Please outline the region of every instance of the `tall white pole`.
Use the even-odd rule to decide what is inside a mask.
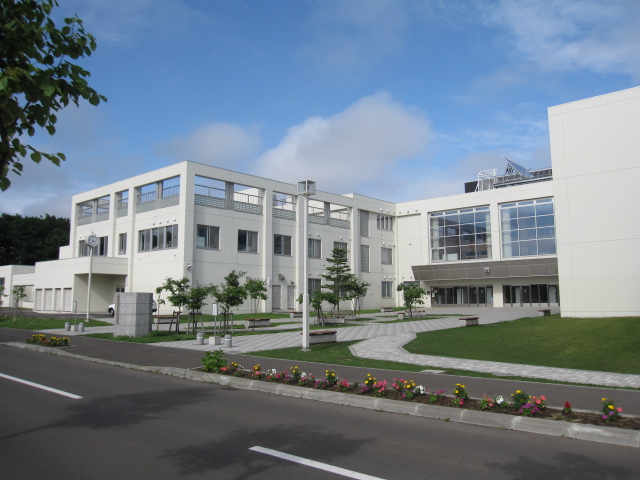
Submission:
[[[93,253],[94,247],[90,247],[90,255],[89,272],[88,276],[87,299],[87,305],[86,320],[88,324],[90,312],[91,285],[92,281],[92,265]]]
[[[303,205],[301,214],[303,215],[303,246],[302,250],[303,260],[303,277],[302,281],[303,303],[303,320],[302,343],[302,351],[309,351],[309,307],[308,276],[308,198],[308,194],[303,196]]]

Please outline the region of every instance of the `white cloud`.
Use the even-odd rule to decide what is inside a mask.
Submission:
[[[266,177],[293,183],[306,178],[315,180],[320,190],[338,193],[359,193],[374,196],[380,196],[395,168],[404,160],[424,155],[432,136],[430,124],[423,112],[416,108],[405,106],[393,100],[387,92],[380,92],[371,96],[360,99],[342,112],[327,118],[313,117],[289,129],[288,133],[278,146],[262,155],[255,163],[255,173]]]
[[[241,127],[230,123],[212,123],[201,127],[189,134],[177,137],[166,142],[157,149],[159,153],[167,155],[176,161],[189,160],[212,165],[216,165],[231,169],[240,169],[243,163],[254,157],[260,144],[260,138],[254,133],[249,132]]]
[[[605,2],[594,0],[567,1],[563,0],[500,0],[497,5],[479,4],[484,13],[484,18],[490,25],[506,30],[511,38],[510,46],[515,57],[531,62],[549,71],[565,71],[579,68],[601,73],[624,73],[640,76],[640,3],[635,0],[610,0]]]

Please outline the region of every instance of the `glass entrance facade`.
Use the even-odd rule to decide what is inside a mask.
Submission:
[[[450,305],[455,306],[493,306],[493,286],[454,286],[452,287],[438,287],[433,290],[433,305],[442,306]]]
[[[560,306],[559,288],[557,284],[524,284],[522,285],[503,285],[504,306]]]

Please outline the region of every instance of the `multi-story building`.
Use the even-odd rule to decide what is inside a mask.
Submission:
[[[70,245],[61,248],[59,260],[37,263],[35,267],[0,266],[0,278],[7,294],[15,285],[25,285],[27,305],[43,311],[71,311],[73,302],[84,312],[90,296],[91,311],[104,311],[120,291],[152,292],[167,277],[187,277],[195,284],[219,283],[233,269],[246,272],[246,277],[265,278],[270,290],[264,310],[299,310],[296,299],[305,280],[311,290],[319,288],[330,252],[336,245],[347,249],[352,272],[371,284],[363,308],[401,305],[402,299],[396,288],[400,282],[419,282],[427,292],[426,305],[465,305],[495,307],[560,305],[564,316],[639,315],[640,298],[635,290],[640,286],[640,227],[635,210],[640,206],[640,87],[549,108],[552,169],[529,170],[509,160],[502,176],[493,171],[481,171],[476,182],[467,184],[465,194],[396,204],[355,194],[338,195],[320,191],[310,198],[307,214],[308,228],[304,230],[303,204],[294,185],[187,161],[73,196]],[[92,256],[86,242],[90,234],[99,237]],[[308,276],[303,278],[303,254],[308,256]],[[88,296],[89,270],[93,281]]]

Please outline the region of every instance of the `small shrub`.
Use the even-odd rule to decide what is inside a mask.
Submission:
[[[393,390],[400,394],[403,399],[410,400],[414,398],[416,394],[424,393],[424,387],[420,386],[416,386],[415,382],[412,380],[407,380],[395,378],[392,386]]]
[[[335,370],[326,370],[325,375],[326,377],[326,381],[327,385],[331,386],[336,385],[339,379],[339,378],[336,373]]]
[[[426,392],[429,397],[429,403],[437,403],[443,398],[445,391],[443,390],[439,390],[436,392]]]
[[[205,371],[210,372],[218,373],[222,372],[223,367],[226,371],[227,360],[223,356],[223,351],[220,349],[213,352],[209,351],[205,352],[205,356],[201,360],[203,364]]]
[[[497,406],[496,402],[491,398],[484,395],[482,399],[480,401],[480,408],[483,410],[490,410],[496,408]]]
[[[251,378],[258,380],[263,379],[261,378],[265,375],[261,372],[261,364],[257,364],[252,367],[251,374]]]
[[[603,402],[602,411],[602,418],[605,423],[609,423],[617,420],[622,412],[622,408],[616,407],[612,399],[606,398],[602,398],[602,404]]]
[[[572,409],[570,404],[569,401],[566,401],[563,409],[563,413],[566,415],[573,414]]]
[[[469,398],[465,385],[458,383],[454,391],[454,395],[453,404],[457,406],[463,405]]]
[[[295,366],[290,368],[292,382],[295,383],[300,384],[301,377],[301,373],[299,367]]]

